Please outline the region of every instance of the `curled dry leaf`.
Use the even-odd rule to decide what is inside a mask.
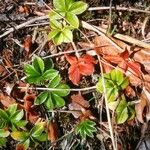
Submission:
[[[139,103],[135,105],[136,116],[139,122],[144,123],[144,121],[143,117],[144,113],[143,114],[145,107],[146,109],[147,102],[147,98],[145,94],[144,93],[143,91],[140,98],[140,102]]]
[[[11,105],[17,102],[16,101],[14,98],[13,98],[2,93],[0,93],[0,102],[3,106],[7,108]]]
[[[58,137],[58,132],[57,134],[58,130],[57,125],[55,121],[51,122],[48,124],[48,141],[49,139],[52,143],[56,141]]]
[[[69,79],[74,83],[72,84],[78,85],[80,81],[82,75],[83,75],[87,76],[92,74],[94,71],[94,65],[96,62],[94,58],[91,56],[86,54],[77,59],[75,56],[65,55],[66,57],[66,59],[70,64],[71,65],[68,72],[69,74]]]
[[[39,118],[39,115],[35,108],[33,104],[34,104],[34,101],[36,97],[34,94],[29,94],[31,95],[26,95],[24,98],[24,108],[26,112],[26,119],[30,121],[30,122],[34,124]]]

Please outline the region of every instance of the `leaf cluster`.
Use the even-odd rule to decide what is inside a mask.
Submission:
[[[49,13],[49,17],[50,23],[51,31],[48,35],[49,40],[52,39],[53,39],[53,42],[58,45],[62,43],[63,42],[67,43],[72,41],[73,39],[73,35],[72,30],[78,28],[79,26],[79,20],[77,16],[78,15],[84,12],[87,8],[87,4],[81,1],[75,2],[73,1],[75,0],[53,0],[54,10],[53,10]]]
[[[110,72],[111,73],[104,74],[104,76],[100,78],[96,86],[97,90],[101,93],[104,93],[104,87],[106,92],[106,94],[105,92],[107,99],[109,108],[116,111],[116,121],[118,124],[123,123],[128,119],[134,118],[135,114],[134,110],[129,102],[127,102],[123,93],[122,93],[126,88],[129,84],[129,79],[126,77],[124,77],[123,73],[120,71],[116,69],[115,69]],[[104,82],[104,86],[103,84]]]

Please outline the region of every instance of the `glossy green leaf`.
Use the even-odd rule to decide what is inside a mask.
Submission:
[[[13,121],[19,121],[23,118],[24,114],[23,110],[17,110],[11,117],[10,119]]]
[[[55,101],[55,106],[57,107],[61,107],[65,105],[65,102],[63,98],[57,95],[52,93],[52,99],[56,100]]]
[[[39,72],[41,75],[44,71],[44,62],[40,57],[36,56],[33,60],[33,66],[37,72]]]
[[[36,99],[34,103],[35,105],[39,105],[45,102],[48,96],[48,92],[43,92],[39,94]]]
[[[53,10],[55,11],[51,11],[48,15],[49,15],[49,19],[50,21],[53,20],[58,20],[63,18],[64,17],[60,15],[58,10],[58,13],[57,10]]]
[[[58,71],[54,69],[48,69],[50,70],[46,70],[42,76],[44,80],[50,80],[54,78],[58,75]]]
[[[25,74],[28,76],[33,76],[31,77],[39,76],[41,74],[35,70],[34,67],[28,64],[25,64],[24,67]]]
[[[69,9],[69,13],[70,12],[74,14],[77,14],[78,15],[82,13],[87,9],[88,5],[85,3],[81,1],[77,1],[79,2],[74,2]]]
[[[55,102],[54,104],[51,96],[51,93],[49,91],[47,99],[44,104],[46,108],[46,109],[51,110],[55,108]]]
[[[122,89],[125,89],[129,84],[129,80],[127,76],[125,79],[124,77],[124,79],[121,83],[120,85]]]
[[[60,75],[58,75],[53,79],[51,80],[48,86],[50,88],[54,88],[59,85],[59,84],[61,80],[61,79]]]
[[[117,124],[121,124],[125,122],[128,118],[128,112],[127,103],[125,99],[122,99],[119,103],[116,109],[116,120]]]
[[[70,92],[70,91],[66,89],[70,89],[68,85],[64,84],[60,84],[55,88],[58,89],[63,89],[58,91],[54,91],[52,92],[62,97],[67,96]]]
[[[69,24],[75,28],[78,28],[79,26],[79,20],[77,16],[74,14],[69,12],[67,13],[66,14],[65,18]]]
[[[37,137],[41,135],[44,130],[44,126],[45,122],[40,122],[36,124],[32,129],[30,133],[31,133],[32,137]]]

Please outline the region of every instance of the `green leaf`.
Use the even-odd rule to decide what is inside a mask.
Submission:
[[[79,27],[79,20],[77,16],[74,14],[69,12],[67,13],[66,14],[65,18],[72,27],[77,28]]]
[[[122,82],[120,85],[122,89],[125,89],[129,84],[129,80],[127,76]]]
[[[59,45],[63,42],[64,38],[63,34],[61,33],[60,33],[56,35],[53,39],[54,44]]]
[[[70,12],[74,14],[77,14],[78,15],[82,13],[87,9],[88,5],[85,3],[81,1],[77,2],[74,2],[69,9],[69,13]]]
[[[0,138],[2,137],[5,138],[3,137],[8,137],[10,133],[9,131],[4,129],[0,129]]]
[[[71,30],[67,28],[65,28],[62,33],[63,33],[64,37],[64,40],[62,40],[66,43],[74,41],[73,40],[73,35]]]
[[[6,145],[7,139],[5,138],[0,138],[0,148],[7,146]]]
[[[116,109],[116,120],[117,124],[121,124],[125,122],[128,118],[128,112],[127,103],[124,97],[119,103]]]
[[[36,99],[34,103],[35,105],[39,105],[45,102],[48,96],[48,92],[43,92],[39,94]]]
[[[42,133],[40,136],[36,137],[34,137],[35,139],[41,142],[47,141],[48,139],[48,135],[46,133]]]
[[[56,30],[61,31],[62,27],[62,23],[56,20],[51,20],[50,23],[51,28],[54,30]]]
[[[54,66],[53,62],[51,58],[45,58],[44,60],[45,70],[48,70],[53,68]]]
[[[60,15],[58,11],[57,13],[55,9],[54,11],[52,11],[47,15],[49,15],[49,19],[50,21],[53,20],[58,20],[63,18],[64,17]]]
[[[40,122],[38,123],[34,126],[30,132],[32,136],[33,137],[37,137],[41,135],[44,130],[44,126],[45,122]]]
[[[4,118],[3,119],[8,121],[9,120],[9,116],[7,114],[4,110],[0,109],[0,118]]]
[[[60,33],[60,31],[56,29],[54,30],[52,30],[48,35],[48,40],[49,40],[53,39],[56,35]]]
[[[44,69],[44,62],[40,57],[36,56],[33,60],[33,65],[36,71],[40,73],[41,75],[43,73]]]
[[[20,120],[20,121],[15,122],[15,125],[20,128],[21,128],[25,127],[28,122],[29,121],[24,120]]]
[[[94,124],[96,123],[88,119],[81,121],[77,126],[75,129],[76,133],[79,134],[80,134],[80,136],[84,139],[87,137],[85,136],[93,137],[93,133],[97,131],[95,127],[96,124]]]
[[[135,110],[133,106],[128,105],[128,107],[129,115],[128,120],[130,120],[134,119],[135,115],[136,115]]]
[[[66,0],[53,0],[53,4],[56,9],[59,10],[65,11],[66,9],[66,2],[65,4]]]
[[[13,104],[9,106],[7,110],[7,112],[10,114],[8,115],[12,115],[16,112],[17,108],[17,104]]]
[[[48,69],[50,70],[46,70],[42,76],[44,80],[50,80],[54,78],[58,75],[58,71],[54,69]]]
[[[42,79],[41,75],[37,76],[30,76],[26,78],[26,81],[31,84],[41,84]]]
[[[19,121],[23,118],[24,114],[24,111],[22,110],[18,110],[11,116],[11,120],[17,122],[15,121]]]
[[[61,107],[65,105],[65,103],[64,99],[59,96],[56,94],[52,93],[52,99],[56,100],[55,101],[55,106],[57,107]]]
[[[44,104],[46,108],[46,109],[51,110],[54,108],[55,108],[55,102],[54,104],[51,96],[51,93],[49,91],[47,99]]]
[[[34,67],[28,64],[25,64],[24,67],[25,74],[28,76],[33,76],[31,77],[39,76],[41,74],[35,70]]]
[[[52,92],[62,97],[67,96],[70,92],[70,91],[66,89],[70,89],[68,85],[64,84],[60,84],[55,88],[58,89],[63,89],[58,91],[54,91]]]
[[[11,137],[15,140],[19,141],[23,141],[27,139],[29,137],[29,133],[27,132],[25,132],[21,131],[23,132],[19,131],[15,131],[11,132]]]
[[[61,79],[60,75],[58,75],[53,79],[51,80],[48,86],[50,88],[54,88],[59,85],[59,84],[61,80]]]

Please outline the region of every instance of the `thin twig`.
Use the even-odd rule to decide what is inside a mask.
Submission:
[[[28,87],[18,87],[18,89],[24,89],[35,90],[33,89],[44,91],[65,91],[63,90],[72,91],[84,91],[96,89],[96,86],[92,86],[92,87],[81,88],[71,89],[62,89],[50,88],[46,88],[38,87],[34,88],[32,87],[26,88]]]
[[[112,142],[113,150],[118,150],[116,148],[114,135],[112,126],[111,121],[111,120],[108,104],[108,100],[106,94],[106,90],[104,78],[102,65],[100,57],[98,56],[99,61],[100,65],[101,75],[102,79],[102,83],[104,96],[106,109],[107,116],[109,129],[110,130],[110,134]]]
[[[127,11],[132,12],[143,13],[150,14],[150,11],[146,10],[144,10],[133,8],[127,7],[129,8],[125,7],[121,7],[117,6],[118,7],[112,7],[111,9],[117,10],[120,11]],[[108,7],[91,7],[87,10],[92,11],[105,10],[109,10],[110,8],[110,6],[106,6]]]

